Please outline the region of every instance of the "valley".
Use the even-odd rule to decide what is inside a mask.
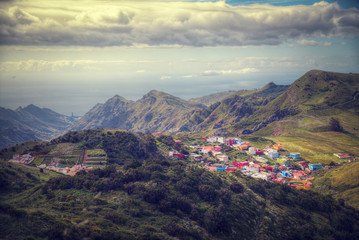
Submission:
[[[2,109],[1,119],[7,123],[2,126],[4,148],[0,150],[1,167],[0,228],[6,239],[84,239],[275,239],[279,237],[287,239],[356,239],[359,235],[359,181],[358,177],[359,129],[358,74],[345,74],[311,70],[288,87],[270,83],[260,89],[225,92],[187,101],[163,92],[153,90],[136,101],[131,101],[117,95],[102,104],[97,104],[78,121],[32,105],[15,111]]]

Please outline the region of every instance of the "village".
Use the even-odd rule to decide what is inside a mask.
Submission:
[[[298,189],[304,189],[306,190],[311,188],[313,178],[312,173],[318,169],[336,167],[341,165],[337,164],[325,166],[319,163],[310,163],[302,158],[300,153],[286,151],[281,144],[275,144],[268,146],[261,150],[252,146],[250,142],[241,141],[241,138],[228,138],[217,136],[212,136],[207,138],[202,138],[208,145],[194,145],[188,146],[194,151],[187,157],[193,161],[203,164],[203,166],[211,171],[228,172],[234,172],[239,171],[244,175],[259,179],[283,184],[287,184]],[[246,155],[246,161],[239,161],[236,159],[229,159],[229,156],[222,152],[222,146],[228,147],[241,153]],[[174,158],[184,159],[188,156],[174,151],[169,151],[169,157]],[[356,159],[348,154],[334,153],[334,156],[343,159],[349,159],[350,162]],[[176,140],[176,142],[182,144],[181,140]]]
[[[202,143],[207,144],[187,145],[180,140],[174,140],[175,143],[191,149],[188,156],[175,150],[168,150],[168,157],[172,159],[187,160],[194,163],[197,163],[211,171],[226,172],[235,172],[239,171],[244,175],[263,180],[285,184],[301,189],[310,189],[314,178],[311,174],[315,171],[324,168],[329,168],[341,165],[335,164],[324,166],[319,163],[310,163],[301,157],[300,153],[286,151],[281,144],[273,144],[262,149],[256,148],[249,142],[233,137],[228,138],[217,136],[213,136],[205,138],[201,138]],[[107,162],[107,155],[103,149],[82,150],[78,149],[73,145],[62,144],[53,149],[48,155],[37,154],[34,156],[27,154],[21,155],[15,154],[9,162],[24,165],[28,165],[57,172],[66,175],[73,176],[82,171],[89,171],[99,167],[101,168],[105,166]],[[349,162],[357,159],[349,154],[334,153],[335,156],[341,159],[348,159]],[[230,151],[235,151],[240,157],[231,157],[225,154]],[[153,136],[160,135],[162,133],[157,133]]]
[[[79,171],[89,171],[93,170],[97,168],[102,168],[106,166],[107,159],[107,155],[103,149],[85,149],[83,150],[77,149],[74,145],[60,144],[52,150],[47,154],[39,153],[34,153],[34,157],[30,153],[24,155],[14,154],[12,159],[9,162],[22,165],[26,165],[36,167],[40,169],[45,169],[56,172],[66,175],[72,176],[76,175]]]

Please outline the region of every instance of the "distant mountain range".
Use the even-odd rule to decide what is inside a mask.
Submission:
[[[60,114],[46,108],[40,108],[31,104],[24,108],[20,107],[14,111],[14,110],[7,109],[0,107],[0,147],[5,147],[30,140],[48,140],[64,133],[74,122],[73,118]]]
[[[308,130],[317,130],[325,125],[329,118],[334,116],[341,119],[345,130],[359,137],[359,74],[346,74],[312,70],[307,73],[289,86],[276,85],[272,82],[259,89],[221,92],[187,101],[163,92],[152,90],[137,101],[131,101],[117,95],[102,104],[98,104],[78,120],[56,113],[49,109],[43,109],[32,105],[12,111],[8,109],[0,108],[0,129],[1,133],[0,148],[31,139],[42,140],[49,139],[71,130],[94,129],[98,128],[115,129],[121,128],[137,132],[167,132],[172,133],[182,131],[215,131],[219,134],[231,133],[246,134],[259,133],[265,135],[278,135],[288,133],[288,128],[294,129],[301,126],[296,125],[299,118],[308,118],[318,124],[307,124]]]

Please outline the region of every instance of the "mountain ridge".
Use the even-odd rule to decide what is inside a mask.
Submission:
[[[59,135],[63,134],[74,121],[73,118],[60,114],[46,108],[40,108],[32,104],[30,104],[24,108],[20,107],[15,110],[8,109],[0,107],[0,147],[5,147],[30,140],[48,140]]]

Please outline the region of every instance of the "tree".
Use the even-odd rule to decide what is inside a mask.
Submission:
[[[338,119],[332,118],[331,117],[329,124],[329,129],[332,131],[340,132],[343,131],[343,128],[340,123]]]

